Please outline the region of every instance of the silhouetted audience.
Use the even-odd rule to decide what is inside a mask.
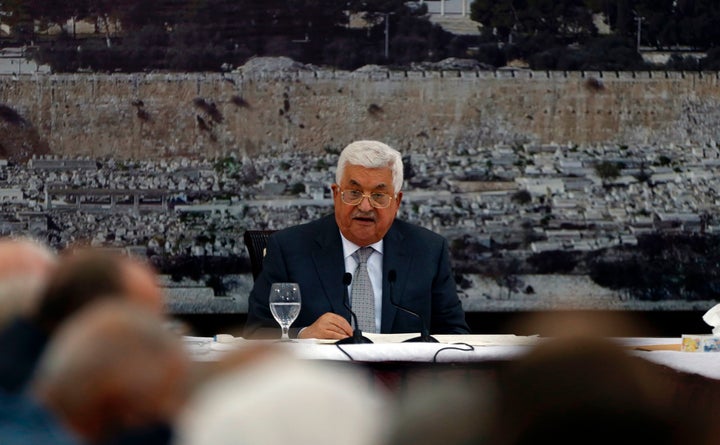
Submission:
[[[31,376],[38,358],[55,329],[70,316],[90,302],[105,299],[124,298],[137,304],[152,313],[159,314],[163,312],[164,302],[162,292],[156,281],[157,277],[151,268],[138,260],[125,256],[90,249],[68,253],[60,257],[60,263],[50,277],[34,311],[30,315],[17,317],[0,332],[0,379],[0,389],[10,392],[20,391]]]
[[[178,335],[169,330],[164,315],[164,299],[153,268],[134,258],[90,249],[64,254],[58,263],[49,250],[28,240],[0,240],[0,296],[30,302],[21,309],[10,309],[16,318],[0,329],[0,442],[4,445],[219,445],[240,443],[262,445],[297,443],[359,445],[449,445],[606,444],[703,445],[712,443],[713,422],[698,410],[673,412],[672,389],[665,388],[653,365],[630,354],[608,338],[611,332],[631,332],[636,322],[627,316],[601,317],[561,313],[527,319],[521,330],[552,334],[523,356],[476,380],[439,380],[415,386],[394,405],[365,373],[345,364],[293,359],[277,346],[256,343],[199,370],[192,366]],[[10,283],[13,273],[28,279],[27,287]],[[33,289],[41,289],[36,299]]]
[[[189,361],[180,339],[165,328],[162,318],[126,301],[117,299],[96,302],[83,309],[61,326],[48,344],[26,393],[0,397],[0,436],[3,444],[31,444],[35,445],[84,443],[91,444],[167,444],[172,442],[172,424],[187,395]]]
[[[558,444],[694,444],[703,443],[703,431],[691,427],[685,412],[671,412],[667,396],[650,364],[627,354],[621,347],[605,339],[583,335],[575,337],[558,337],[538,346],[526,356],[510,364],[499,376],[499,402],[494,411],[494,432],[492,441],[493,445]]]

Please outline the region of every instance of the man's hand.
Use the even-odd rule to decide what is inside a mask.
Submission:
[[[335,313],[327,312],[321,316],[311,325],[305,328],[298,334],[298,338],[336,339],[342,339],[353,335],[353,329],[345,318]]]

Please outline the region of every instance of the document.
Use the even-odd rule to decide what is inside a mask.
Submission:
[[[512,334],[482,335],[461,335],[440,334],[432,336],[442,343],[446,344],[459,343],[463,343],[475,346],[512,346],[535,345],[539,340],[539,336],[519,336]],[[399,343],[412,338],[418,337],[421,333],[385,334],[364,333],[364,335],[375,343]]]

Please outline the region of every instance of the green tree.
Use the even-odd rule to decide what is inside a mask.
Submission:
[[[717,1],[705,0],[678,0],[675,10],[673,12],[676,19],[678,31],[679,43],[699,48],[706,48],[716,46],[720,44],[720,5]]]
[[[508,40],[512,32],[518,30],[520,23],[520,15],[524,12],[527,7],[526,1],[520,0],[475,0],[471,5],[471,19],[481,23],[485,26],[493,29],[500,40]]]
[[[618,0],[614,16],[614,21],[611,21],[611,25],[615,29],[617,34],[627,37],[634,35],[634,31],[632,5],[633,0]]]
[[[532,195],[526,190],[519,190],[512,195],[511,200],[521,205],[524,205],[529,204],[532,200]]]
[[[493,29],[502,40],[509,39],[511,34],[520,33],[532,36],[544,34],[555,35],[562,38],[584,38],[596,34],[596,29],[592,20],[592,12],[585,0],[475,0],[471,5],[471,18]]]
[[[79,17],[96,22],[96,27],[102,32],[105,38],[105,43],[108,48],[112,47],[111,38],[115,29],[132,29],[132,22],[127,18],[138,14],[138,10],[146,3],[141,0],[68,0],[66,7]],[[153,7],[146,8],[146,12],[152,11]]]
[[[607,36],[599,36],[587,42],[585,47],[586,55],[580,68],[584,70],[625,70],[642,69],[646,66],[641,55],[638,53],[632,40],[618,36],[612,35]]]
[[[4,24],[8,25],[12,30],[13,37],[21,43],[26,43],[33,40],[35,36],[34,31],[34,20],[40,18],[33,8],[33,4],[27,0],[5,0],[2,4],[3,17],[1,17]]]
[[[605,186],[609,181],[610,181],[616,178],[620,175],[620,167],[617,163],[608,161],[603,161],[598,163],[594,165],[594,170],[597,175],[602,181]]]
[[[706,57],[701,60],[702,67],[707,70],[712,70],[716,71],[720,70],[720,48],[715,47],[711,49],[707,52]]]

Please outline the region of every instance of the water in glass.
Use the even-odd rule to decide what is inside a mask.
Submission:
[[[299,314],[301,306],[301,299],[299,285],[296,283],[273,283],[270,290],[269,303],[271,312],[276,321],[280,324],[282,331],[281,341],[289,341],[288,331],[290,326],[295,320]]]

